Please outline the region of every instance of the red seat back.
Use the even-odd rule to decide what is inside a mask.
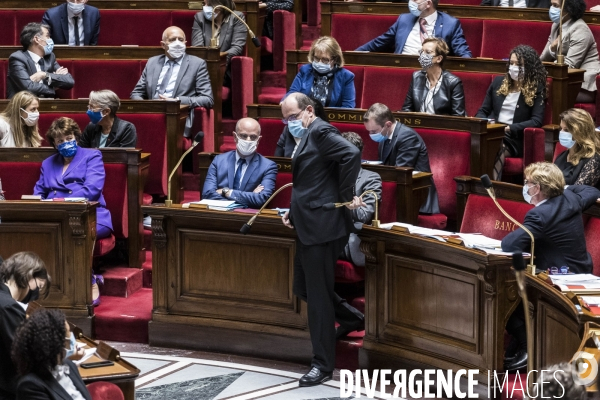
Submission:
[[[553,158],[553,162],[555,162],[557,157],[563,152],[567,150],[565,147],[560,144],[560,142],[558,142],[555,144],[555,148]]]
[[[335,38],[343,51],[351,51],[384,33],[394,24],[398,17],[393,15],[376,15],[354,14],[331,14],[331,36]]]
[[[481,57],[487,57],[497,59],[508,59],[510,50],[520,44],[528,44],[541,54],[548,40],[551,28],[551,22],[510,20],[484,20],[483,25],[482,46]]]
[[[356,102],[355,107],[360,109],[360,105],[363,93],[364,77],[364,66],[346,66],[344,67],[355,75],[354,83],[355,89],[355,96]]]
[[[127,179],[127,165],[123,164],[109,164],[105,163],[104,167],[106,176],[103,194],[106,202],[106,206],[110,211],[113,227],[113,234],[118,238],[128,238],[128,211],[127,206],[128,202]]]
[[[45,137],[48,130],[53,121],[61,117],[67,117],[73,119],[78,125],[81,131],[83,131],[90,121],[86,113],[87,110],[83,109],[80,113],[76,114],[60,113],[40,113],[38,125],[39,133],[44,138],[42,146],[50,146]]]
[[[26,25],[31,22],[41,23],[44,14],[46,10],[40,9],[20,9],[15,11],[15,39],[14,45],[20,45],[20,33],[24,27]]]
[[[284,124],[280,119],[266,118],[259,118],[258,121],[261,127],[261,139],[258,146],[257,151],[260,154],[264,156],[273,156],[277,147],[277,142],[282,133],[284,128]]]
[[[483,19],[460,18],[460,22],[464,33],[465,38],[468,44],[473,57],[479,57],[481,53],[482,38],[483,28]],[[476,1],[478,6],[479,4],[478,0],[461,0],[464,1]],[[455,2],[456,5],[460,3]]]
[[[56,95],[57,98],[62,99],[73,99],[73,93],[74,89],[72,88],[67,90],[61,89],[55,89]],[[60,60],[58,62],[61,67],[67,68],[69,73],[73,74],[73,61],[69,60]]]
[[[4,191],[5,198],[8,200],[20,200],[22,195],[29,195],[33,194],[35,185],[40,176],[41,166],[41,162],[0,162],[0,178],[2,181],[2,187]]]
[[[397,201],[396,194],[397,186],[396,182],[386,181],[382,181],[382,191],[381,200],[379,204],[379,218],[381,223],[386,223],[393,222],[397,221],[397,212],[396,214]]]
[[[291,187],[283,190],[269,203],[268,208],[290,208],[292,188]],[[276,180],[275,190],[279,189],[284,185],[292,182],[292,173],[279,171],[277,175]]]
[[[422,129],[416,128],[416,130],[423,139],[427,147],[433,177],[438,194],[440,211],[452,220],[456,217],[456,186],[454,178],[461,175],[470,175],[470,162],[471,140],[470,133],[462,131],[449,131],[429,129]]]
[[[6,97],[6,86],[7,66],[7,61],[5,60],[0,60],[0,98],[5,99]],[[0,23],[1,25],[1,20]],[[0,36],[1,38],[1,33]]]
[[[105,89],[109,89],[116,93],[122,99],[128,99],[132,91],[141,75],[140,60],[74,60],[71,73],[76,83],[73,88],[73,98],[88,98],[90,92]]]
[[[493,202],[490,197],[476,194],[470,194],[467,201],[460,231],[464,233],[480,233],[488,237],[499,240],[503,239],[506,235],[517,228],[514,224],[503,215]],[[510,215],[518,221],[523,222],[525,215],[533,206],[527,203],[501,199],[497,201],[507,212]]]
[[[367,110],[373,103],[381,103],[385,104],[393,111],[397,111],[401,109],[411,81],[414,70],[405,68],[367,67],[364,68],[364,75],[363,92],[360,107]]]
[[[600,242],[598,239],[598,235],[600,231],[600,218],[594,217],[590,217],[586,224],[585,223],[584,233],[586,241],[587,250],[590,254],[592,258],[593,264],[593,274],[600,277]]]
[[[485,98],[487,90],[491,83],[493,78],[492,74],[477,72],[451,72],[459,78],[460,78],[463,84],[465,99],[465,105],[467,116],[474,116],[481,106]]]
[[[109,46],[134,45],[145,46],[159,46],[162,39],[162,34],[165,29],[171,25],[171,11],[165,10],[115,10],[103,9],[101,12],[101,30],[98,41],[98,45]],[[132,28],[133,27],[138,27],[138,29]]]
[[[183,30],[186,36],[188,46],[192,46],[192,29],[194,21],[194,17],[198,10],[193,10],[189,11],[185,10],[175,10],[171,12],[171,25],[179,27]]]
[[[360,135],[363,140],[363,148],[362,159],[374,161],[378,160],[378,143],[371,140],[368,132],[365,128],[363,122],[351,123],[347,123],[333,122],[332,125],[338,129],[340,133],[345,132],[354,132]]]
[[[0,46],[11,46],[17,44],[18,40],[16,38],[15,14],[13,10],[0,10]]]

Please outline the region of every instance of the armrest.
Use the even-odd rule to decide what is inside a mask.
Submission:
[[[545,149],[545,133],[544,129],[540,128],[526,128],[524,131],[524,145],[523,152],[524,150],[523,161],[523,168],[530,164],[536,162],[545,161],[545,155],[544,153]]]
[[[236,56],[231,59],[231,75],[232,79],[231,86],[232,92],[231,96],[232,100],[232,109],[233,119],[237,120],[248,116],[246,106],[253,103],[254,90],[253,85],[253,61],[251,57]]]

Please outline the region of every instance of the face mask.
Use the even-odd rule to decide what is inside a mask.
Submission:
[[[36,289],[30,289],[28,293],[25,298],[20,302],[26,304],[27,304],[30,302],[35,301],[39,299],[39,287],[36,287]]]
[[[43,46],[45,55],[48,55],[52,53],[54,46],[54,44],[53,39],[49,38],[43,40],[47,41],[45,46]]]
[[[63,157],[68,158],[75,156],[77,152],[78,147],[77,146],[76,140],[70,140],[72,141],[67,141],[60,144],[57,148],[58,151]]]
[[[523,188],[523,196],[525,201],[530,204],[533,196],[528,193],[528,190],[534,186],[529,187],[526,185],[524,185]]]
[[[27,126],[35,126],[39,118],[39,112],[29,112],[21,108],[21,110],[28,114],[27,118],[24,118],[21,116]]]
[[[211,6],[203,6],[203,11],[204,17],[208,20],[212,20],[213,16],[213,7]],[[216,14],[215,15],[216,17]]]
[[[171,43],[167,46],[169,47],[168,51],[167,51],[169,55],[175,59],[178,59],[182,57],[185,53],[186,48],[185,44],[179,41],[176,41]]]
[[[69,9],[73,14],[77,15],[81,13],[84,10],[85,4],[78,4],[70,2],[68,2],[67,5]]]
[[[433,64],[433,55],[425,53],[426,52],[421,52],[421,53],[418,60],[420,64],[423,69],[427,69],[431,67]]]
[[[561,130],[559,134],[559,141],[561,145],[568,149],[572,148],[575,145],[576,141],[572,139],[572,134]]]
[[[243,140],[238,137],[238,140],[236,146],[237,150],[241,156],[249,156],[255,153],[258,144],[258,140],[256,141]]]
[[[86,113],[93,124],[98,124],[103,117],[101,111],[93,111],[88,109]]]
[[[419,6],[415,1],[411,0],[410,0],[408,4],[409,10],[412,15],[416,17],[420,17],[422,11],[419,10]]]
[[[387,138],[387,136],[382,134],[384,129],[383,127],[382,129],[379,133],[371,134],[370,133],[370,138],[377,143],[385,141]]]
[[[512,79],[516,81],[520,80],[519,79],[519,75],[521,71],[521,67],[511,65],[509,68],[509,73]]]
[[[69,338],[65,338],[65,340],[69,340],[69,348],[65,348],[66,351],[65,358],[68,358],[74,354],[75,354],[76,348],[76,340],[74,335],[72,331]]]
[[[313,60],[312,65],[313,69],[317,71],[319,73],[324,74],[330,72],[332,68],[331,67],[329,64],[322,63],[314,61]]]
[[[558,7],[551,6],[549,9],[549,16],[552,22],[555,23],[559,23],[560,21],[560,8]]]

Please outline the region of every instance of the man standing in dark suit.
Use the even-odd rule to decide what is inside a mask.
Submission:
[[[420,172],[431,172],[427,149],[423,140],[414,130],[395,120],[391,111],[387,106],[381,103],[374,103],[363,116],[364,124],[372,139],[379,143],[378,148],[379,160],[385,165],[401,167],[411,167]],[[435,214],[440,213],[437,192],[432,178],[432,182],[426,203],[420,209],[420,213]]]
[[[138,82],[132,92],[130,97],[135,100],[152,99],[159,99],[166,100],[171,99],[180,100],[182,104],[190,106],[190,113],[186,121],[184,136],[189,137],[191,128],[193,124],[194,108],[199,107],[212,108],[214,103],[211,85],[205,61],[197,57],[185,54],[186,44],[185,33],[178,27],[173,26],[164,30],[161,45],[165,51],[165,55],[155,56],[149,59]]]
[[[67,2],[46,11],[42,19],[42,23],[48,25],[51,31],[51,36],[56,44],[75,46],[92,45],[97,45],[100,28],[100,14],[98,9],[92,6],[86,5],[87,0],[68,0]]]
[[[554,163],[539,162],[528,165],[524,172],[524,179],[523,195],[526,201],[536,207],[527,212],[523,224],[533,234],[535,241],[534,263],[537,269],[546,270],[554,266],[558,267],[567,266],[571,273],[592,273],[593,265],[591,257],[586,248],[582,212],[594,204],[600,196],[600,191],[596,188],[584,185],[571,185],[566,188],[563,173]],[[504,368],[509,371],[521,369],[527,366],[527,339],[523,309],[519,306],[508,320],[506,328],[518,345],[514,355],[507,351]],[[522,251],[530,251],[531,243],[530,237],[521,227],[504,237],[502,241],[502,250],[507,252]]]
[[[360,151],[341,136],[336,128],[316,117],[312,100],[302,93],[292,93],[282,103],[283,118],[292,136],[301,138],[292,161],[293,187],[290,211],[281,218],[286,226],[296,229],[297,233],[293,291],[296,296],[307,302],[308,322],[313,350],[311,370],[300,379],[299,386],[314,386],[331,379],[335,363],[335,321],[347,326],[354,324],[357,318],[334,292],[334,270],[336,261],[346,243],[353,228],[351,210],[365,205],[355,194],[355,184],[360,168]],[[352,202],[348,206],[325,211],[323,205],[337,202]]]
[[[26,90],[41,98],[55,98],[55,88],[68,90],[73,87],[74,81],[66,68],[60,66],[52,52],[54,45],[49,33],[49,27],[39,23],[29,23],[23,29],[20,35],[20,42],[23,49],[10,54],[7,81],[7,99],[11,98],[20,91]]]

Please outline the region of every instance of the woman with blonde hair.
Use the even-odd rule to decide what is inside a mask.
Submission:
[[[560,121],[561,131],[558,137],[561,145],[568,148],[556,158],[555,163],[563,173],[567,185],[583,185],[596,186],[600,180],[600,134],[596,132],[594,122],[589,113],[582,109],[572,108],[560,114],[561,122]]]
[[[39,99],[34,95],[27,91],[21,91],[12,97],[5,110],[0,115],[0,147],[40,147],[42,140],[38,130],[38,124],[39,114],[38,110],[39,104]]]
[[[301,67],[285,97],[294,92],[300,92],[321,102],[324,107],[331,107],[354,108],[356,97],[354,82],[354,74],[343,67],[344,61],[341,48],[335,38],[324,36],[317,39],[312,43],[308,56],[309,63]]]

